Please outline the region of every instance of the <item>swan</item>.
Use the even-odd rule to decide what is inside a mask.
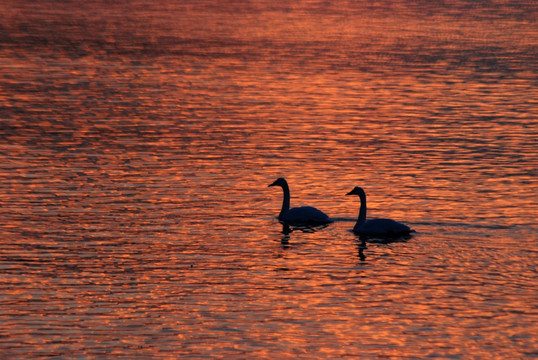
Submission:
[[[292,225],[316,225],[327,224],[333,222],[325,213],[313,207],[308,206],[304,206],[290,209],[290,190],[287,181],[283,178],[279,178],[268,187],[279,186],[283,188],[284,197],[281,210],[277,218],[282,222]]]
[[[366,220],[367,207],[366,202],[366,195],[364,190],[360,187],[356,187],[345,195],[359,195],[361,203],[358,219],[353,229],[356,234],[375,237],[397,237],[409,235],[410,233],[415,231],[407,226],[391,219],[378,219]]]

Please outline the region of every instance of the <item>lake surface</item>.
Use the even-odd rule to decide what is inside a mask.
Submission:
[[[443,3],[424,1],[336,2],[301,1],[278,5],[271,1],[92,1],[82,2],[7,0],[0,7],[0,358],[276,358],[538,359],[538,286],[537,282],[538,54],[537,7],[535,1],[458,1]],[[409,240],[386,243],[364,242],[350,232],[358,215],[359,198],[344,195],[356,186],[364,187],[368,197],[368,216],[398,219],[417,231]],[[311,204],[337,220],[322,230],[286,232],[276,218],[283,198],[280,188],[266,187],[278,177],[287,177],[294,206]]]

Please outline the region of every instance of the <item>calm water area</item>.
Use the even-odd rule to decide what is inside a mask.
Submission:
[[[0,358],[157,358],[320,359],[538,359],[538,200],[538,6],[535,1],[289,1],[58,1],[2,0],[0,12]],[[359,198],[344,195],[358,185],[364,188],[368,197],[368,216],[398,219],[417,231],[409,238],[391,242],[363,241],[351,232],[359,211]],[[313,205],[330,215],[336,222],[315,231],[286,231],[276,218],[282,203],[282,189],[267,186],[280,176],[289,180],[292,206]]]

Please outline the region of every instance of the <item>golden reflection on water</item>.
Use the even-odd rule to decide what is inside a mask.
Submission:
[[[237,357],[414,358],[433,357],[522,358],[535,356],[536,236],[536,90],[534,5],[505,2],[495,7],[480,2],[470,11],[467,4],[386,3],[337,5],[302,2],[287,5],[256,2],[252,4],[132,2],[128,10],[122,5],[8,2],[0,6],[6,20],[1,30],[0,215],[0,292],[0,353],[8,357],[50,356],[69,357]],[[367,190],[370,217],[390,217],[410,225],[418,232],[406,242],[362,243],[351,232],[360,204],[344,194],[358,184]],[[292,192],[292,206],[314,205],[338,220],[320,231],[284,233],[276,219],[283,196],[266,188],[278,176],[286,176]]]

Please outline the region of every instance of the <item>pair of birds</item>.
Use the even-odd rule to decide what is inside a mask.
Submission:
[[[396,237],[409,235],[413,230],[406,225],[390,219],[378,219],[366,220],[366,214],[367,210],[366,201],[366,195],[364,191],[361,187],[356,187],[345,195],[359,195],[361,203],[358,219],[353,229],[356,234],[360,235],[376,237]],[[290,209],[290,191],[287,181],[283,178],[279,178],[268,187],[279,186],[283,188],[284,196],[282,207],[278,219],[283,222],[292,225],[306,225],[319,225],[334,222],[325,213],[313,207],[306,206]]]

